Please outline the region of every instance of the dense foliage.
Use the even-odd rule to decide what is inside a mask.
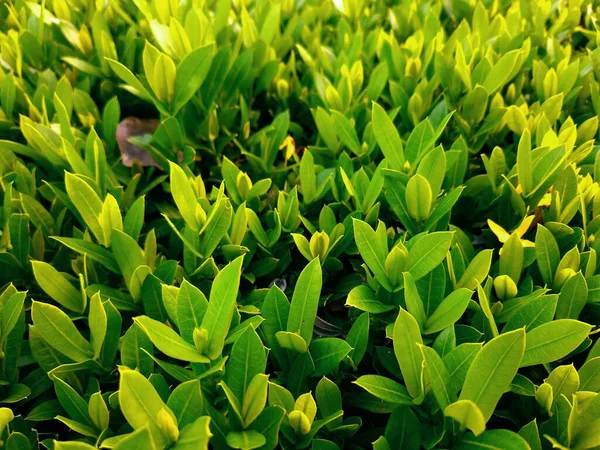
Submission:
[[[596,145],[600,107],[600,4],[594,0],[341,0],[3,0],[0,11],[0,449],[95,449],[377,449],[600,449],[600,345],[594,336],[600,321],[600,146]],[[121,136],[123,119],[146,130]]]

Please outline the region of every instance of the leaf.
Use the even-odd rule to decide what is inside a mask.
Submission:
[[[241,401],[244,397],[248,386],[256,375],[264,373],[266,369],[267,358],[265,350],[261,340],[256,332],[252,327],[248,327],[244,333],[236,340],[232,348],[230,356],[227,363],[225,378],[228,386],[237,398]]]
[[[553,282],[554,276],[560,260],[560,254],[558,245],[552,233],[542,225],[538,224],[535,240],[535,244],[536,260],[543,279],[547,286],[551,286]]]
[[[458,400],[445,408],[444,413],[445,416],[450,417],[459,423],[464,427],[470,430],[477,436],[483,433],[485,430],[486,421],[481,410],[479,408],[472,400]]]
[[[402,171],[404,167],[404,156],[402,143],[398,132],[385,111],[377,103],[372,102],[372,123],[373,133],[382,152],[388,162],[388,167],[395,170]]]
[[[472,290],[476,288],[488,275],[491,265],[493,250],[483,250],[476,255],[469,264],[464,273],[456,285],[456,289],[465,288]]]
[[[268,385],[269,376],[265,374],[259,373],[252,378],[245,391],[243,398],[241,412],[245,428],[249,427],[260,414],[265,407],[267,399]]]
[[[378,375],[363,375],[353,382],[374,396],[379,399],[390,403],[412,405],[412,398],[409,394],[406,388],[399,383],[391,379]]]
[[[160,447],[166,446],[170,440],[165,434],[163,428],[159,422],[159,413],[163,411],[177,424],[175,416],[169,408],[162,400],[148,379],[136,371],[122,367],[119,369],[120,377],[118,394],[120,407],[122,412],[130,426],[135,430],[147,427],[156,445]]]
[[[213,360],[220,356],[224,345],[225,339],[229,330],[234,310],[239,287],[243,256],[240,256],[230,263],[218,273],[213,282],[210,294],[210,299],[209,304],[202,322],[202,328],[206,329],[208,333],[208,338],[206,354],[209,358]]]
[[[96,359],[100,356],[107,330],[107,315],[98,292],[92,296],[90,303],[90,309],[88,319],[88,323],[91,334],[91,342],[94,353],[94,359]]]
[[[522,328],[498,336],[489,341],[474,358],[467,373],[459,400],[469,400],[475,403],[481,411],[485,422],[490,419],[500,398],[508,389],[521,363],[525,349],[525,332]]]
[[[580,345],[587,337],[593,326],[586,323],[570,319],[559,319],[543,324],[527,332],[527,343],[520,367],[526,367],[540,364],[544,364],[556,361],[566,356]]]
[[[587,283],[581,271],[580,271],[572,277],[567,280],[561,289],[560,292],[556,309],[555,319],[577,319],[586,304],[588,296],[588,290]]]
[[[103,203],[97,193],[91,188],[89,184],[73,174],[66,172],[65,179],[66,190],[70,199],[90,230],[101,244],[105,243],[104,238],[104,234],[102,226],[99,220],[102,210]]]
[[[175,116],[181,108],[191,99],[200,88],[208,73],[211,66],[213,56],[214,46],[213,44],[198,48],[187,54],[184,59],[180,62],[176,69],[175,88],[175,94],[172,103],[171,110]]]
[[[205,314],[208,307],[208,301],[203,293],[196,287],[184,279],[176,296],[177,320],[177,324],[181,335],[188,343],[193,343],[193,332],[195,328],[200,328]]]
[[[424,334],[432,334],[442,330],[452,325],[462,317],[468,306],[473,292],[465,288],[461,288],[454,291],[444,299],[430,317],[426,321],[424,332]]]
[[[398,406],[392,413],[387,424],[384,435],[388,442],[396,448],[411,450],[419,450],[421,447],[421,429],[419,421],[417,417],[408,406]]]
[[[420,329],[423,329],[426,321],[427,320],[423,303],[419,295],[415,282],[409,272],[403,272],[404,282],[405,301],[408,311],[416,320]]]
[[[321,338],[313,341],[310,345],[309,350],[315,366],[315,369],[312,375],[314,377],[320,377],[333,372],[336,372],[341,361],[349,354],[352,349],[346,341],[336,338]]]
[[[226,435],[227,445],[235,449],[249,450],[259,448],[266,444],[266,439],[263,435],[258,432],[254,430],[247,430],[249,431],[234,432],[230,432]]]
[[[51,238],[59,242],[69,248],[101,264],[113,273],[120,274],[120,270],[114,257],[109,251],[98,245],[81,239],[64,237],[52,236]]]
[[[423,393],[422,378],[422,366],[423,356],[418,346],[423,343],[417,321],[404,309],[400,308],[400,312],[395,322],[393,330],[393,342],[394,352],[398,362],[408,391],[414,399],[420,398]]]
[[[205,356],[199,353],[195,347],[187,342],[182,338],[171,328],[166,325],[146,316],[139,316],[133,319],[137,325],[146,333],[154,345],[163,353],[173,358],[185,361],[201,363],[208,363],[210,360]]]
[[[376,232],[366,223],[357,219],[353,219],[354,235],[357,247],[363,259],[378,281],[386,290],[391,292],[393,289],[388,277],[384,266],[387,255],[387,235],[385,242],[381,242]]]
[[[172,448],[174,450],[209,450],[209,442],[213,435],[210,429],[211,418],[207,416],[197,418],[193,423],[189,424],[182,428],[178,440]]]
[[[93,352],[91,344],[81,335],[69,317],[57,307],[49,304],[33,301],[32,308],[32,319],[38,333],[47,343],[66,356],[77,362],[83,362],[93,357]]]
[[[86,306],[85,302],[86,298],[59,272],[54,267],[47,263],[40,261],[32,261],[32,266],[35,279],[44,292],[59,304],[70,310],[80,313],[84,311]]]
[[[135,240],[128,235],[118,230],[113,230],[111,240],[111,249],[119,267],[128,288],[131,293],[131,288],[132,278],[138,267],[145,265],[144,253]]]
[[[92,423],[88,411],[88,404],[72,387],[60,378],[54,378],[53,381],[56,394],[61,405],[72,419],[86,426],[92,427]]]
[[[479,449],[484,450],[502,450],[510,448],[516,450],[530,450],[530,446],[524,438],[513,432],[508,430],[498,429],[500,430],[489,430],[478,436],[474,437],[468,435],[462,438],[460,442],[460,449],[473,450]]]
[[[179,427],[181,429],[192,423],[202,416],[203,412],[203,396],[199,380],[195,379],[184,382],[180,384],[173,390],[168,399],[167,404],[175,416]]]
[[[512,71],[516,64],[520,55],[521,49],[517,49],[510,51],[502,56],[487,75],[482,85],[487,92],[490,97],[508,81]]]
[[[396,309],[396,305],[390,305],[380,302],[374,292],[366,285],[361,285],[352,289],[348,295],[346,302],[347,305],[369,313],[375,314],[388,312]]]
[[[441,358],[435,350],[429,347],[420,344],[420,349],[423,355],[425,365],[432,389],[434,395],[441,409],[444,410],[455,400],[455,394],[450,393],[447,386],[450,376]]]
[[[427,235],[418,240],[410,250],[408,262],[408,270],[416,281],[428,274],[444,260],[451,244],[453,232],[435,232]]]
[[[314,325],[316,318],[322,283],[322,273],[319,259],[315,258],[302,270],[295,287],[290,307],[287,324],[287,331],[299,334],[305,341],[308,346],[312,339]]]
[[[200,224],[196,215],[196,211],[199,206],[187,176],[181,167],[173,162],[169,162],[170,166],[170,187],[173,198],[181,215],[187,224],[193,231],[198,232],[200,229]]]
[[[369,341],[370,318],[368,313],[362,313],[357,319],[352,326],[346,338],[346,340],[352,349],[349,354],[349,356],[352,360],[354,366],[358,366],[366,353]]]

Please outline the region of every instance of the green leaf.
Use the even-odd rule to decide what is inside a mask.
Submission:
[[[49,304],[34,301],[32,305],[32,319],[38,333],[47,343],[66,356],[77,362],[83,362],[93,357],[94,353],[91,345],[88,341],[84,339],[68,316],[58,308]]]
[[[572,277],[567,280],[561,289],[556,309],[555,319],[577,319],[586,304],[588,296],[588,290],[587,283],[581,271],[580,271]]]
[[[90,230],[101,244],[105,244],[103,229],[99,219],[102,212],[103,203],[97,193],[92,189],[88,183],[84,181],[79,177],[68,172],[65,172],[65,183],[68,196]]]
[[[226,437],[227,445],[234,449],[249,450],[259,448],[266,444],[266,438],[260,433],[254,430],[247,430],[249,431],[233,432],[229,432]]]
[[[409,215],[418,222],[424,222],[430,215],[433,198],[432,197],[433,195],[431,187],[427,179],[419,174],[415,174],[409,181],[407,185],[405,194],[406,198],[406,203]]]
[[[459,400],[469,400],[475,403],[481,411],[485,422],[491,417],[500,398],[508,389],[521,363],[525,349],[525,333],[524,328],[499,335],[488,342],[475,357],[467,373]]]
[[[477,405],[477,404],[470,400],[459,400],[444,408],[444,415],[453,419],[459,423],[464,427],[472,431],[477,436],[483,433],[485,430],[486,421],[481,410]]]
[[[163,353],[173,358],[185,361],[201,363],[207,363],[211,361],[205,356],[199,353],[195,347],[187,342],[181,337],[171,328],[164,324],[146,316],[139,316],[134,318],[135,323],[145,332],[155,346]]]
[[[436,232],[426,235],[418,240],[409,251],[408,270],[416,281],[428,274],[443,261],[451,245],[453,232]]]
[[[170,168],[170,187],[173,198],[178,209],[185,222],[193,231],[198,232],[200,229],[200,223],[198,219],[196,211],[200,208],[187,176],[181,167],[173,162],[169,162]]]
[[[404,167],[404,156],[402,142],[398,133],[395,127],[385,111],[377,103],[372,102],[372,123],[373,133],[382,152],[388,162],[388,167],[395,170],[402,171]]]
[[[213,56],[214,46],[213,44],[198,48],[187,54],[184,59],[180,62],[176,69],[175,88],[175,94],[172,103],[171,110],[175,116],[181,108],[189,101],[200,88],[208,73],[211,66]]]
[[[540,364],[544,364],[556,361],[566,356],[580,345],[587,337],[593,326],[586,323],[570,319],[559,319],[543,324],[527,332],[527,343],[520,367],[526,367]]]
[[[209,441],[213,435],[210,429],[211,418],[207,416],[197,418],[193,423],[189,424],[182,428],[177,441],[173,447],[173,450],[209,450]]]
[[[414,399],[420,398],[423,393],[422,366],[423,356],[418,346],[423,343],[418,324],[416,320],[405,310],[400,307],[400,312],[395,322],[393,330],[393,341],[394,351],[402,373],[407,390]]]
[[[195,422],[203,413],[203,396],[199,379],[184,382],[180,384],[173,390],[168,399],[167,404],[175,416],[178,424],[181,429]]]
[[[552,286],[555,273],[560,261],[560,252],[556,241],[552,233],[542,225],[538,224],[535,240],[535,246],[536,260],[543,279],[547,286]]]
[[[261,413],[265,407],[267,399],[268,385],[269,376],[260,372],[252,378],[245,391],[243,398],[241,412],[245,428],[251,425]]]
[[[314,377],[320,377],[333,372],[336,372],[341,361],[349,354],[352,349],[346,341],[336,338],[320,338],[313,341],[310,345],[309,350],[315,366],[315,370],[312,375]]]
[[[200,328],[205,314],[208,307],[208,301],[203,293],[196,287],[184,279],[176,296],[177,324],[181,335],[188,343],[193,343],[193,332],[195,328]]]
[[[488,275],[491,265],[493,250],[483,250],[476,255],[469,264],[464,273],[456,285],[456,289],[465,288],[472,290],[476,288]]]
[[[81,239],[55,236],[51,236],[51,238],[59,242],[69,248],[101,264],[113,273],[120,274],[120,270],[114,257],[108,250],[94,243]]]
[[[119,404],[122,412],[130,426],[135,430],[147,427],[156,445],[160,447],[166,446],[170,441],[169,437],[165,433],[164,428],[159,420],[159,413],[162,411],[177,424],[175,416],[169,408],[160,397],[148,379],[136,371],[122,367],[119,369],[120,375],[120,380],[118,393],[119,397]]]
[[[266,369],[267,357],[263,344],[253,327],[248,327],[235,342],[232,348],[230,356],[227,363],[225,378],[228,386],[238,399],[243,399],[248,386],[256,375],[264,373]]]
[[[145,264],[144,253],[135,240],[128,235],[118,230],[113,230],[111,241],[111,249],[119,267],[128,288],[131,292],[132,277],[137,269]]]
[[[315,258],[303,269],[298,278],[293,294],[289,312],[286,331],[299,334],[303,338],[308,346],[312,339],[314,325],[316,318],[322,283],[322,273],[319,259]]]
[[[384,401],[396,404],[400,404],[413,405],[412,398],[405,387],[393,380],[379,375],[363,375],[353,382],[377,398]]]
[[[466,310],[469,304],[473,292],[465,288],[461,288],[454,291],[443,300],[437,308],[426,321],[423,333],[426,334],[432,334],[442,330],[452,325],[460,319]]]
[[[521,49],[517,49],[508,52],[502,56],[487,75],[482,85],[487,92],[490,97],[508,81],[520,55]]]
[[[214,279],[210,294],[210,299],[209,304],[202,322],[202,327],[208,331],[207,356],[213,360],[221,355],[224,344],[232,319],[239,287],[243,256],[240,256],[223,268]]]
[[[510,448],[516,450],[531,450],[530,446],[524,438],[513,432],[508,430],[498,429],[500,430],[489,430],[478,436],[470,436],[468,435],[462,438],[460,442],[460,448],[468,450],[502,450]]]
[[[447,385],[450,379],[448,371],[441,358],[433,348],[422,345],[419,346],[422,353],[433,393],[441,409],[445,410],[452,402],[456,400],[455,395],[450,392]]]
[[[85,426],[92,427],[92,423],[88,411],[88,404],[72,387],[60,378],[54,378],[53,381],[56,394],[61,405],[71,418]]]
[[[41,261],[32,261],[32,266],[35,279],[44,292],[59,304],[70,310],[81,313],[85,310],[87,298],[77,289],[59,272],[55,268],[49,264]]]
[[[368,313],[364,313],[359,316],[350,329],[346,338],[346,340],[352,349],[349,354],[349,356],[352,360],[354,366],[358,366],[366,353],[369,341],[370,318]]]
[[[88,319],[88,323],[91,334],[91,342],[94,353],[94,359],[97,359],[100,355],[107,331],[107,315],[98,292],[92,296],[90,303],[90,309]]]
[[[404,282],[405,301],[408,311],[416,320],[420,328],[422,330],[427,320],[423,303],[419,295],[415,282],[409,272],[403,272]]]
[[[377,233],[366,223],[357,219],[353,219],[354,235],[355,241],[362,258],[373,273],[376,279],[386,290],[391,292],[393,288],[386,273],[385,266],[385,260],[387,256],[387,235],[383,243],[378,237]]]

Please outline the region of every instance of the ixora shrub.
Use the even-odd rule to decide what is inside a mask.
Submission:
[[[595,336],[600,322],[600,147],[596,144],[600,106],[600,35],[596,29],[600,7],[596,1],[433,0],[429,1],[232,0],[10,0],[0,6],[0,449],[240,449],[589,449],[600,448],[600,344]]]

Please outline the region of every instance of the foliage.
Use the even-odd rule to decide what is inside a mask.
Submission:
[[[0,446],[9,450],[46,449],[314,449],[497,449],[600,448],[600,350],[595,327],[600,324],[600,148],[597,144],[600,105],[600,35],[596,29],[600,5],[594,1],[507,0],[265,1],[197,0],[7,0],[0,6]],[[132,137],[129,142],[151,155],[151,163],[131,163],[116,139],[120,121],[129,116],[158,120],[155,132]]]

